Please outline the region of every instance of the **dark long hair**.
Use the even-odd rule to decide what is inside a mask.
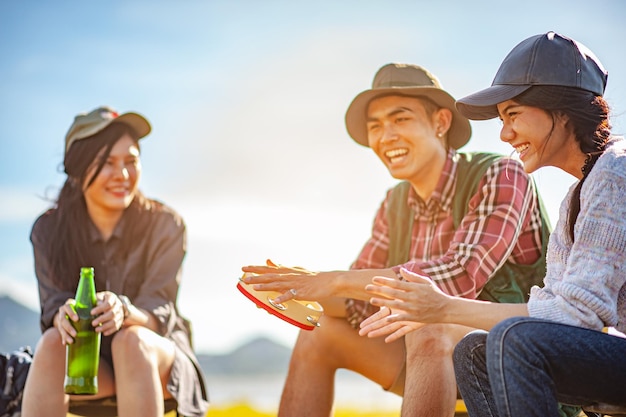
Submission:
[[[574,242],[574,228],[580,209],[580,192],[582,185],[600,156],[604,151],[611,135],[611,127],[609,121],[610,108],[604,98],[588,91],[575,88],[559,86],[534,86],[514,99],[519,104],[541,108],[553,118],[553,127],[557,115],[564,115],[568,117],[568,123],[572,128],[576,139],[582,152],[587,155],[582,171],[583,176],[575,188],[571,198],[568,216],[568,225],[570,237]]]
[[[121,123],[112,123],[106,128],[90,137],[74,142],[65,155],[64,168],[67,178],[55,202],[55,210],[49,212],[51,218],[47,228],[48,238],[45,250],[50,263],[52,280],[58,285],[59,289],[72,291],[76,288],[80,266],[93,266],[100,265],[103,255],[100,250],[91,243],[88,232],[91,221],[87,209],[83,189],[83,184],[91,185],[101,170],[109,156],[112,148],[121,137],[128,133],[135,141],[138,141],[137,135],[128,125]],[[139,215],[145,205],[145,197],[138,191],[136,196],[123,215],[133,217],[131,230],[127,231],[122,246],[127,254],[127,246],[132,245],[132,235],[145,227]],[[95,166],[95,170],[89,171],[91,166]],[[90,172],[94,173],[88,178]]]

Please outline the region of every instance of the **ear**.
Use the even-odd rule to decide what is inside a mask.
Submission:
[[[451,125],[453,116],[451,110],[444,108],[440,108],[434,113],[433,118],[433,123],[436,133],[438,137],[445,137]]]
[[[570,124],[570,120],[569,116],[562,112],[555,112],[554,114],[556,123],[560,124],[563,127],[571,126]]]

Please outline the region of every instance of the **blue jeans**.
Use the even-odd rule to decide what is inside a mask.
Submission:
[[[491,332],[477,331],[468,334],[456,347],[454,353],[454,364],[458,386],[470,416],[509,417],[540,417],[559,416],[559,404],[586,405],[597,402],[626,406],[626,339],[595,331],[539,319],[524,317],[515,317],[503,321],[494,327]]]

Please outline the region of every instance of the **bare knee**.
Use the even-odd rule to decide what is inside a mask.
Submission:
[[[119,365],[129,368],[149,370],[150,372],[157,371],[161,376],[168,375],[175,358],[175,346],[174,342],[163,337],[144,327],[138,326],[131,326],[122,329],[116,333],[113,338],[111,347],[113,363],[117,374]]]
[[[117,360],[150,360],[155,358],[156,353],[154,349],[150,344],[146,342],[144,337],[142,337],[142,329],[138,326],[130,326],[119,330],[113,338],[111,348],[114,362]]]
[[[443,324],[430,324],[424,326],[418,330],[411,333],[406,336],[407,356],[423,357],[423,356],[446,357],[451,357],[454,348],[462,336],[454,326]]]
[[[61,401],[63,397],[62,385],[57,382],[62,379],[65,372],[65,355],[66,347],[62,344],[62,340],[59,332],[54,328],[50,328],[44,332],[37,344],[33,360],[28,373],[24,397],[26,401],[31,401],[44,393],[49,395],[48,399]]]
[[[57,329],[53,327],[46,330],[41,337],[38,342],[35,351],[35,356],[41,357],[56,358],[60,356],[64,356],[65,354],[66,346],[62,344],[62,340],[60,334]]]
[[[292,363],[296,363],[303,364],[308,363],[316,366],[325,365],[338,369],[344,366],[345,362],[342,358],[348,353],[346,348],[349,346],[345,339],[350,337],[352,332],[358,338],[358,333],[351,328],[345,319],[330,317],[322,317],[320,323],[320,327],[312,331],[301,330],[296,341],[292,354]]]

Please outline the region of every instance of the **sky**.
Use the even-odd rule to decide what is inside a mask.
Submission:
[[[626,41],[626,3],[621,0],[529,0],[519,3],[496,1],[345,1],[249,0],[196,1],[135,0],[100,2],[0,1],[0,294],[7,294],[38,311],[38,299],[29,234],[33,222],[52,202],[64,180],[61,170],[64,136],[76,114],[107,104],[120,112],[137,111],[148,117],[154,130],[142,143],[142,192],[171,206],[184,217],[188,230],[188,245],[178,302],[181,312],[192,320],[196,351],[220,354],[260,336],[291,346],[299,330],[259,309],[235,289],[242,266],[272,261],[317,270],[348,269],[368,238],[375,213],[387,189],[396,183],[370,149],[355,144],[345,131],[344,113],[353,97],[370,86],[376,70],[388,62],[421,64],[439,77],[446,91],[459,98],[489,86],[503,58],[516,44],[531,36],[553,30],[582,42],[594,52],[610,72],[605,96],[613,108],[613,131],[622,135],[626,126],[626,55],[622,52]],[[533,174],[555,225],[559,203],[575,179],[550,167]],[[484,150],[510,154],[513,149],[499,141],[499,121],[472,122],[473,136],[465,151]]]

